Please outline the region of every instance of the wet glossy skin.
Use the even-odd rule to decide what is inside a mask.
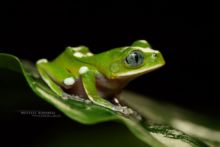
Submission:
[[[136,78],[141,75],[145,74],[162,66],[166,63],[165,62],[160,52],[151,48],[147,41],[143,40],[139,40],[134,42],[131,46],[127,46],[113,49],[96,55],[92,54],[87,47],[83,46],[75,47],[67,47],[64,52],[55,59],[49,62],[45,59],[41,59],[37,61],[37,67],[40,74],[42,78],[55,93],[61,96],[65,93],[72,95],[76,95],[85,98],[89,98],[92,102],[110,109],[113,109],[114,106],[108,101],[105,99],[110,99],[116,97],[120,92],[127,84],[130,81]]]

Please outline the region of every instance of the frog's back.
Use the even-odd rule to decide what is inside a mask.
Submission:
[[[93,54],[89,51],[87,47],[83,46],[78,46],[80,47],[67,47],[63,53],[53,60],[53,61],[49,63],[52,64],[62,67],[66,69],[73,74],[78,77],[80,68],[85,67],[87,67],[91,69],[92,69],[96,68],[94,67],[90,64],[85,62],[83,62],[83,58],[86,58],[90,56],[93,56]]]

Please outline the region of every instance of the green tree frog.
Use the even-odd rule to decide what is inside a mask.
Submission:
[[[165,64],[162,54],[158,51],[151,48],[150,44],[144,40],[137,40],[130,46],[126,46],[117,48],[98,54],[94,54],[85,46],[71,47],[67,47],[63,53],[53,60],[49,61],[46,59],[41,59],[37,61],[36,65],[39,72],[42,78],[49,87],[58,95],[62,97],[66,94],[78,96],[83,98],[87,98],[96,104],[110,109],[115,110],[114,104],[109,100],[117,97],[121,91],[128,83],[130,81],[136,78],[141,75],[145,74],[162,66]]]

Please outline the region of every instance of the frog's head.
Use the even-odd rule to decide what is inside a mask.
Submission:
[[[139,40],[134,42],[131,46],[115,49],[115,50],[114,57],[113,56],[111,62],[109,65],[111,76],[117,78],[130,78],[128,77],[134,78],[146,73],[147,73],[160,67],[164,65],[166,63],[165,62],[162,55],[159,51],[152,49],[148,42],[144,40]]]

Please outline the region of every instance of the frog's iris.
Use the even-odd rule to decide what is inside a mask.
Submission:
[[[125,58],[125,62],[127,66],[132,67],[136,67],[140,65],[144,62],[144,57],[142,52],[140,51],[133,51]]]

